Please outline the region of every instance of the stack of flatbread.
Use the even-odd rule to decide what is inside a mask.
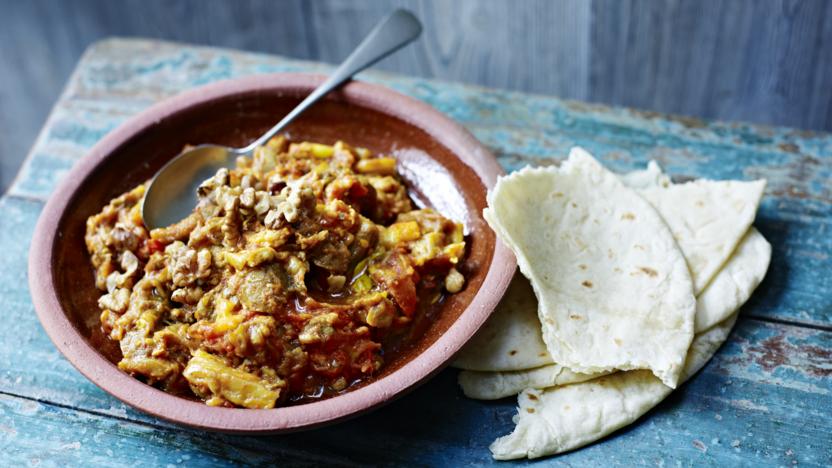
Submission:
[[[463,369],[458,379],[465,394],[474,399],[496,399],[519,394],[515,431],[497,439],[490,447],[495,459],[537,458],[578,448],[633,422],[669,395],[671,391],[703,367],[727,337],[736,320],[738,310],[766,275],[772,247],[752,225],[766,182],[696,180],[675,185],[653,161],[643,170],[619,176],[609,171],[584,150],[576,147],[558,168],[525,168],[501,179],[489,195],[485,218],[501,240],[515,252],[522,276],[517,274],[496,312],[458,356],[454,366]]]

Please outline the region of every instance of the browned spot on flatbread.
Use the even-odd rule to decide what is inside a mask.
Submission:
[[[545,352],[541,352],[540,354],[539,352],[539,357],[545,357],[546,355],[546,353]]]
[[[538,397],[536,395],[532,394],[528,394],[528,398],[531,400],[536,401],[538,400]]]
[[[525,410],[529,413],[535,413],[535,409],[533,408],[528,408]]]
[[[623,220],[635,220],[635,216],[633,213],[629,212],[625,213],[621,216],[622,221]]]
[[[631,275],[636,275],[640,273],[643,273],[651,277],[657,277],[658,273],[655,269],[648,267],[646,267],[642,266],[637,268],[639,269],[635,272],[631,273]]]
[[[583,284],[581,285],[588,288],[592,288],[593,287],[593,283],[592,282],[588,280],[584,280],[581,284]]]
[[[614,338],[613,342],[614,341],[616,345],[621,346],[623,344],[621,340],[617,338]]]
[[[588,268],[587,265],[583,264],[580,264],[578,265],[579,269],[584,270],[586,270]]]
[[[516,350],[511,350],[509,353],[510,356],[512,356],[516,355],[518,351]]]
[[[569,318],[574,320],[578,320],[582,319],[582,316],[575,314],[571,314],[570,313]]]

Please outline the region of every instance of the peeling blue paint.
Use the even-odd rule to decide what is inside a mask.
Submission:
[[[732,337],[705,369],[639,422],[590,447],[546,461],[578,465],[693,464],[724,465],[832,465],[832,425],[828,422],[832,401],[832,332],[798,326],[804,324],[827,329],[832,325],[832,160],[832,135],[731,123],[710,122],[477,87],[369,72],[361,76],[427,102],[464,124],[495,153],[509,172],[527,164],[553,164],[574,145],[585,146],[616,171],[632,170],[655,158],[673,175],[718,178],[767,178],[770,184],[756,224],[774,247],[771,272],[747,305]],[[330,464],[462,465],[491,463],[487,444],[512,429],[515,401],[480,402],[464,399],[456,385],[456,371],[447,370],[410,395],[372,414],[330,428],[285,436],[253,437],[207,434],[177,427],[128,408],[85,380],[54,348],[36,321],[26,285],[26,261],[33,226],[45,200],[63,175],[101,137],[129,116],[158,100],[195,85],[230,77],[281,71],[328,71],[329,66],[262,55],[140,40],[110,40],[95,45],[86,53],[9,195],[0,199],[0,251],[7,252],[0,267],[0,295],[8,327],[0,327],[0,430],[0,457],[10,466],[33,464],[48,466],[131,463],[204,465],[297,463]],[[799,325],[780,325],[748,317],[790,321]]]

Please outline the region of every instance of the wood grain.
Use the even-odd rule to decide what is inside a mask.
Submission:
[[[515,401],[480,402],[464,398],[456,385],[456,371],[450,369],[402,399],[374,413],[333,427],[299,434],[269,437],[252,437],[211,434],[176,427],[130,409],[94,386],[70,366],[49,342],[33,313],[23,275],[29,243],[29,237],[42,203],[5,196],[0,201],[0,249],[7,253],[0,275],[0,297],[4,298],[6,321],[14,326],[0,327],[0,458],[10,466],[39,463],[45,466],[132,463],[139,455],[146,464],[189,463],[212,466],[231,463],[266,465],[275,463],[356,465],[369,463],[405,466],[483,464],[491,462],[486,446],[496,437],[510,431]],[[832,438],[826,410],[832,402],[832,333],[743,318],[721,352],[697,376],[638,423],[593,446],[549,461],[571,464],[604,464],[618,466],[648,463],[763,464],[790,464],[821,465],[832,463],[831,454],[825,449]]]
[[[462,398],[455,384],[456,371],[448,370],[414,393],[373,414],[331,428],[277,437],[247,437],[200,433],[136,419],[132,412],[102,415],[97,409],[77,400],[72,407],[8,395],[0,397],[0,429],[6,433],[0,440],[0,448],[11,464],[30,463],[34,457],[49,466],[99,463],[117,465],[135,460],[137,451],[150,466],[168,463],[244,464],[269,465],[279,460],[284,463],[356,465],[369,463],[401,466],[483,464],[490,462],[486,446],[494,436],[510,431],[514,402],[510,399],[487,403]],[[747,342],[771,340],[794,331],[788,327],[773,326],[747,321],[733,334],[732,345],[726,346],[702,372],[637,424],[615,434],[598,444],[548,461],[578,465],[603,463],[614,466],[631,466],[637,464],[704,464],[823,465],[832,462],[823,445],[832,438],[823,405],[829,405],[829,384],[814,389],[777,376],[812,371],[812,354],[800,360],[775,353],[760,355],[744,348]],[[792,353],[804,352],[812,340],[824,339],[822,331],[788,340]],[[760,369],[780,359],[789,359],[773,376]]]
[[[331,62],[340,61],[377,19],[398,5],[414,10],[426,23],[423,39],[380,64],[380,69],[413,75],[634,107],[717,119],[750,121],[819,130],[832,130],[832,53],[832,5],[823,0],[733,1],[555,0],[508,0],[474,1],[390,0],[366,2],[343,0],[247,0],[233,1],[211,0],[126,0],[115,2],[76,0],[69,2],[0,0],[0,157],[0,192],[5,190],[80,54],[93,42],[111,36],[139,36],[237,48]]]
[[[584,145],[617,171],[636,168],[652,157],[675,175],[770,179],[757,225],[775,247],[770,274],[746,306],[735,330],[711,364],[638,423],[593,446],[543,462],[576,465],[697,464],[720,465],[831,465],[832,426],[828,423],[828,409],[832,404],[832,280],[821,272],[832,271],[832,194],[827,182],[832,178],[832,135],[736,124],[723,124],[508,92],[372,72],[362,78],[381,83],[422,100],[459,120],[495,151],[508,171],[526,164],[551,164],[573,144]],[[0,201],[0,250],[6,253],[0,268],[0,293],[7,326],[0,328],[0,457],[4,465],[40,464],[44,466],[133,464],[138,456],[149,465],[182,464],[217,466],[230,464],[365,465],[459,465],[492,463],[486,446],[496,437],[511,430],[515,401],[480,402],[464,399],[456,384],[456,371],[447,370],[411,394],[374,413],[330,428],[279,437],[252,437],[210,434],[184,429],[132,410],[91,384],[60,356],[37,322],[26,286],[26,260],[30,245],[31,232],[44,202],[67,169],[108,131],[152,103],[181,90],[222,78],[277,71],[327,71],[324,65],[249,53],[140,40],[113,40],[98,43],[85,54],[13,187]]]
[[[587,98],[589,39],[590,3],[578,0],[557,1],[535,0],[522,3],[500,1],[487,3],[469,0],[442,3],[433,1],[399,0],[388,2],[353,2],[346,0],[310,1],[309,30],[314,32],[320,60],[336,63],[344,58],[378,19],[396,6],[412,10],[424,23],[424,34],[418,42],[381,63],[378,68],[423,77],[434,77],[530,92],[547,92],[578,99]]]
[[[363,79],[383,84],[428,103],[462,123],[495,152],[507,171],[528,164],[548,164],[565,155],[574,144],[585,147],[616,171],[634,170],[654,158],[674,176],[742,179],[767,178],[768,188],[756,225],[775,244],[772,271],[763,286],[764,296],[752,313],[756,316],[832,329],[832,278],[815,272],[832,270],[832,236],[824,235],[832,219],[832,163],[828,156],[832,143],[830,134],[809,135],[786,129],[714,123],[579,103],[517,93],[409,78],[380,72],[362,74]],[[47,125],[48,131],[34,149],[9,194],[45,201],[60,178],[90,147],[119,123],[160,99],[195,86],[220,79],[265,72],[301,70],[326,72],[324,65],[255,54],[146,41],[114,40],[99,43],[86,55]]]
[[[24,273],[29,241],[29,237],[42,203],[8,196],[0,200],[0,249],[8,253],[0,273],[0,295],[4,300],[6,321],[15,326],[0,328],[0,455],[9,466],[39,463],[45,466],[101,464],[112,465],[128,464],[140,457],[146,464],[191,463],[211,466],[230,463],[265,465],[276,463],[353,465],[372,463],[404,466],[482,464],[491,462],[486,447],[494,437],[510,431],[515,401],[479,402],[464,398],[456,386],[456,370],[447,370],[408,396],[372,414],[327,429],[274,437],[252,437],[209,434],[176,427],[132,410],[101,391],[73,369],[51,345],[38,324],[29,302]],[[624,466],[643,463],[788,464],[824,465],[832,462],[826,447],[832,436],[826,409],[832,402],[832,359],[830,352],[832,333],[742,318],[728,342],[706,368],[641,421],[598,444],[553,460],[561,463]]]
[[[742,120],[799,127],[830,130],[832,94],[832,55],[823,51],[832,45],[832,5],[824,1],[779,1],[765,2],[708,0],[695,2],[674,1],[658,2],[639,0],[594,0],[592,6],[591,100],[601,102],[727,120]]]

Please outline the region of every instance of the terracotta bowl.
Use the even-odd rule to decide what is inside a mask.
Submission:
[[[231,432],[270,433],[311,428],[351,417],[391,401],[440,371],[486,320],[503,294],[515,269],[515,259],[486,225],[481,214],[486,204],[486,193],[502,172],[493,155],[464,129],[429,106],[382,87],[354,81],[311,109],[287,130],[291,139],[306,139],[329,143],[342,139],[353,145],[395,155],[414,198],[465,224],[470,247],[465,264],[460,267],[467,279],[465,290],[448,298],[437,318],[417,341],[386,366],[377,378],[340,396],[301,405],[264,410],[218,408],[164,393],[120,371],[115,365],[121,357],[117,344],[106,339],[100,331],[93,274],[83,240],[86,218],[100,210],[110,199],[148,179],[186,144],[213,143],[242,146],[274,123],[322,81],[324,77],[301,74],[275,74],[220,82],[190,91],[157,104],[107,135],[72,169],[46,205],[38,223],[29,260],[29,283],[39,320],[57,347],[82,374],[113,396],[138,409],[164,419],[194,427]]]

